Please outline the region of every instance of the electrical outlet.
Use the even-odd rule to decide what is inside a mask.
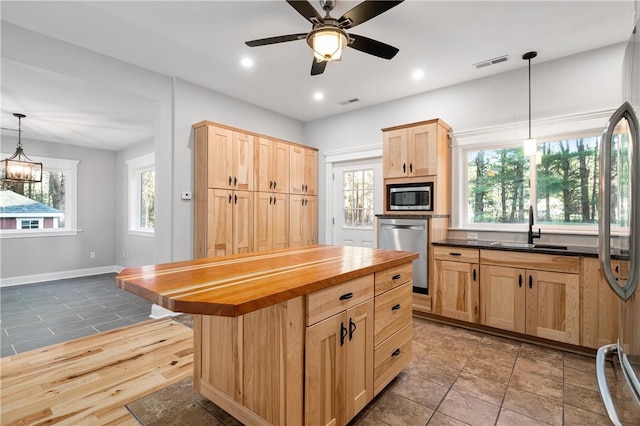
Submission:
[[[471,232],[467,233],[467,239],[472,240],[477,240],[478,238],[478,233],[476,232]]]
[[[96,253],[93,251],[92,250],[89,254],[89,257],[93,259],[94,258],[96,257]]]

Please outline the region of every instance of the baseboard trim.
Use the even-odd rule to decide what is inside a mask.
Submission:
[[[43,282],[55,280],[73,278],[103,274],[108,273],[119,273],[122,269],[122,267],[115,265],[108,265],[110,266],[63,271],[47,273],[4,278],[0,278],[0,287],[4,287]]]

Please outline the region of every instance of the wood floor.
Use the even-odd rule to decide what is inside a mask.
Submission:
[[[0,425],[36,425],[53,423],[75,425],[99,424],[104,425],[135,425],[139,424],[123,406],[144,396],[191,376],[193,367],[193,333],[191,329],[170,319],[160,319],[146,322],[0,359],[0,402],[1,410]]]

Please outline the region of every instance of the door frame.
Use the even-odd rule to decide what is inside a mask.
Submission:
[[[325,240],[327,244],[333,244],[333,224],[328,224],[328,219],[333,217],[334,199],[330,194],[334,194],[334,185],[333,174],[336,163],[340,163],[352,161],[374,159],[379,157],[382,162],[383,148],[382,144],[371,145],[340,150],[330,151],[325,153],[325,186],[326,190],[325,195],[325,218],[327,218],[327,225],[325,228]]]

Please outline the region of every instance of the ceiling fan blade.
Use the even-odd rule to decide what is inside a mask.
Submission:
[[[353,41],[348,46],[362,52],[386,59],[392,59],[399,51],[399,49],[387,44],[362,36],[349,33],[350,37]]]
[[[381,14],[403,2],[403,0],[393,1],[387,1],[365,0],[345,13],[338,21],[340,26],[345,29],[352,28],[368,20]]]
[[[245,42],[247,46],[254,47],[261,46],[279,43],[300,40],[306,38],[307,34],[305,33],[298,34],[293,34],[259,39]]]
[[[311,69],[311,76],[321,74],[324,72],[327,64],[327,61],[322,61],[318,62],[314,56]]]
[[[287,0],[287,3],[293,7],[296,11],[306,19],[313,24],[320,23],[324,22],[322,18],[316,9],[306,0]]]

